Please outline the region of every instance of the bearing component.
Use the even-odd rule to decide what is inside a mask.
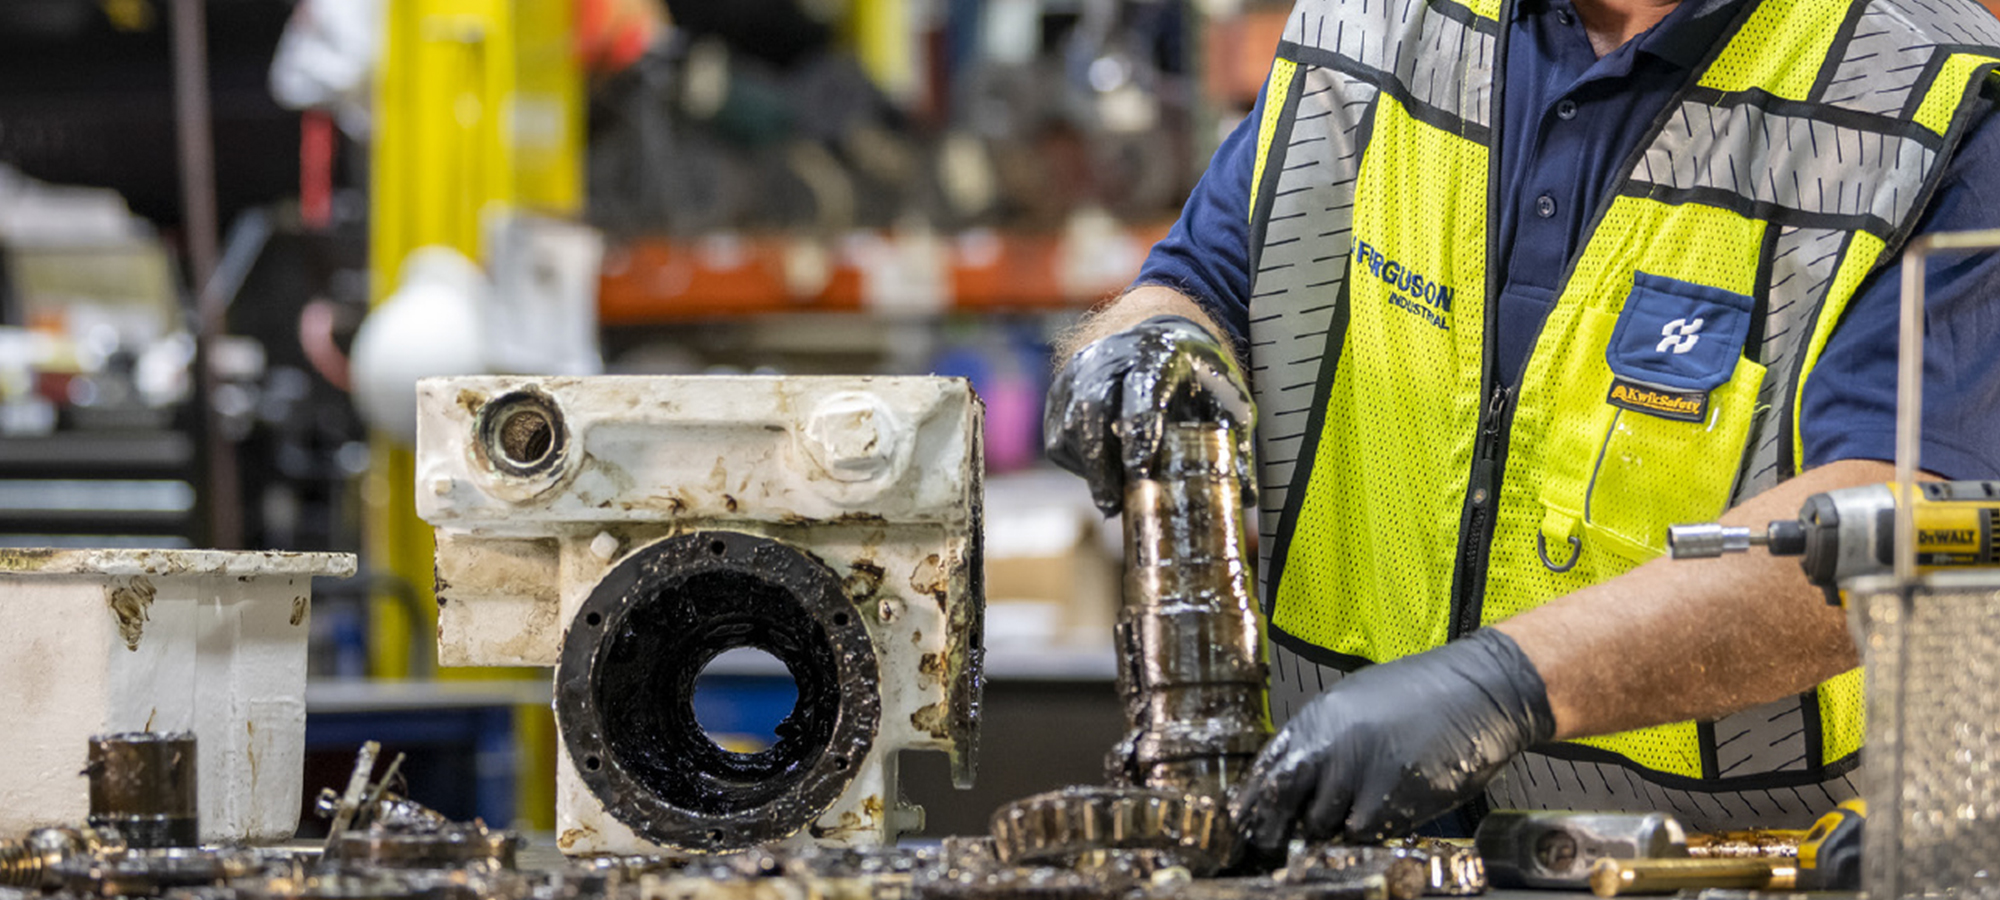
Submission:
[[[805,828],[842,794],[875,740],[880,712],[879,673],[871,639],[838,576],[826,565],[785,543],[738,532],[704,531],[667,538],[631,555],[603,579],[583,604],[565,642],[557,683],[556,710],[566,746],[586,785],[612,815],[652,842],[699,853],[734,850],[784,838]],[[778,727],[775,745],[755,753],[736,753],[717,746],[694,716],[695,679],[712,658],[735,647],[755,647],[779,659],[796,682],[799,699]]]
[[[138,732],[95,736],[90,739],[85,773],[88,777],[90,825],[99,828],[115,828],[132,848],[193,847],[200,842],[196,736],[191,732]]]
[[[1117,787],[1073,787],[1024,798],[997,809],[990,821],[996,855],[1005,864],[1077,865],[1093,854],[1116,851],[1145,853],[1152,869],[1176,864],[1195,874],[1211,874],[1227,861],[1234,845],[1225,810],[1210,796],[1141,788]],[[1114,861],[1100,855],[1099,864]]]

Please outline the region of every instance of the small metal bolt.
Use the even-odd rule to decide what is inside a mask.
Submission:
[[[803,430],[807,449],[826,475],[840,482],[861,482],[880,477],[892,467],[902,426],[893,413],[876,398],[867,394],[847,393],[827,398],[814,409]]]

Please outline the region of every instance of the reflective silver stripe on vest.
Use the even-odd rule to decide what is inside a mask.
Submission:
[[[1341,281],[1346,273],[1352,246],[1351,227],[1355,180],[1363,141],[1360,125],[1377,91],[1363,82],[1329,69],[1302,66],[1298,75],[1298,113],[1288,133],[1282,131],[1273,138],[1285,148],[1269,208],[1249,313],[1253,385],[1259,410],[1260,572],[1271,572],[1270,554],[1277,544],[1275,535],[1304,441]]]
[[[1821,307],[1830,292],[1846,243],[1846,231],[1781,227],[1773,253],[1761,347],[1750,348],[1753,358],[1769,368],[1758,399],[1759,414],[1753,425],[1744,466],[1730,506],[1770,489],[1792,473],[1781,470],[1780,462],[1791,454],[1790,403],[1795,394],[1795,373],[1810,341]]]
[[[1852,776],[1843,776],[1817,784],[1733,792],[1689,791],[1663,787],[1620,765],[1589,762],[1577,762],[1531,752],[1515,758],[1488,789],[1488,801],[1493,808],[1663,811],[1672,813],[1691,831],[1709,832],[1754,828],[1809,828],[1818,816],[1859,794]]]
[[[1821,102],[1860,112],[1896,116],[1911,108],[1925,84],[1931,60],[1938,53],[1938,45],[2000,45],[2000,22],[1969,0],[1921,0],[1917,2],[1877,2],[1871,3],[1858,19],[1843,58],[1824,89]]]
[[[1270,643],[1271,673],[1269,699],[1273,724],[1281,728],[1298,710],[1340,679],[1344,673],[1337,669],[1318,665],[1284,646]]]
[[[1377,84],[1395,83],[1398,94],[1424,107],[1485,129],[1489,124],[1497,36],[1489,19],[1484,29],[1468,24],[1476,19],[1464,6],[1447,0],[1324,0],[1301,3],[1294,9],[1282,39],[1330,53],[1374,73]]]
[[[1892,226],[1911,212],[1937,152],[1914,139],[1843,127],[1794,116],[1772,113],[1749,104],[1719,107],[1696,101],[1685,101],[1635,166],[1633,182],[1682,190],[1711,188],[1753,201],[1807,213],[1845,216],[1866,215]]]

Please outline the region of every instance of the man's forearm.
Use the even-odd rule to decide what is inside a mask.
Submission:
[[[1125,329],[1153,316],[1174,315],[1190,319],[1227,344],[1229,335],[1191,298],[1173,289],[1158,285],[1142,285],[1094,309],[1058,338],[1054,350],[1055,361],[1060,365],[1079,349],[1101,338]]]
[[[1573,738],[1689,719],[1706,720],[1798,692],[1859,664],[1843,611],[1827,604],[1820,590],[1809,583],[1796,560],[1756,552],[1710,560],[1655,559],[1619,577],[1556,600],[1496,626],[1516,640],[1545,681],[1560,738]],[[1844,461],[1810,470],[1727,512],[1722,521],[1755,527],[1795,516],[1806,498],[1823,491],[1891,480],[1892,466],[1874,461]]]

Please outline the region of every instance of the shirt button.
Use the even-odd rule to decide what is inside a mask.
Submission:
[[[1573,13],[1567,8],[1556,9],[1556,16],[1559,22],[1565,26],[1572,26],[1575,22],[1575,18]]]
[[[1536,213],[1543,218],[1553,217],[1556,213],[1556,203],[1553,197],[1546,193],[1537,197],[1535,205]]]
[[[1565,99],[1559,102],[1556,107],[1556,112],[1559,118],[1566,120],[1574,119],[1578,111],[1577,104],[1573,101]]]

